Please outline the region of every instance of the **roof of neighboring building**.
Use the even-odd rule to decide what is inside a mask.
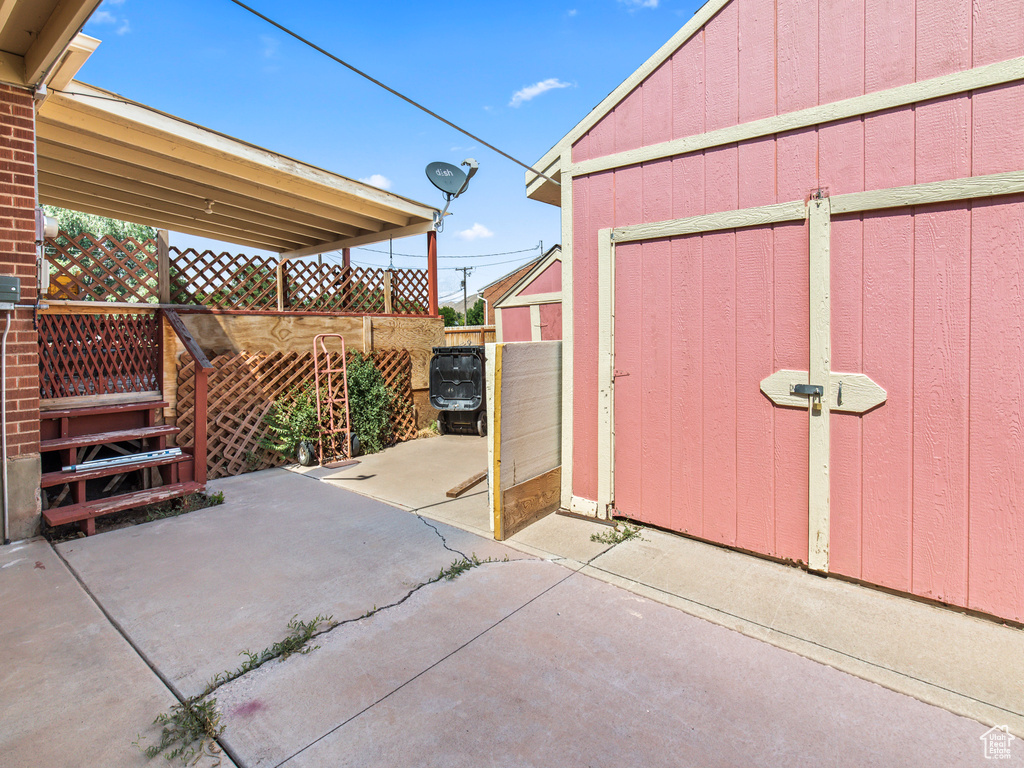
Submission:
[[[544,254],[543,258],[538,261],[500,296],[494,303],[495,307],[500,307],[509,299],[526,287],[555,262],[561,260],[561,244],[556,244]]]
[[[490,288],[515,275],[519,274],[525,269],[530,268],[545,257],[547,253],[543,253],[526,263],[516,267],[510,271],[480,289],[480,294],[488,293]]]

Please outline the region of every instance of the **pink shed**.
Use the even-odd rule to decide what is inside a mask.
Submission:
[[[561,189],[527,174],[528,195],[563,206],[565,392],[562,505],[587,514],[614,513],[702,539],[1011,620],[1024,621],[1024,206],[1024,5],[1015,0],[711,0],[675,37],[566,136],[536,167],[560,170]],[[796,384],[823,387],[822,399],[786,389]]]

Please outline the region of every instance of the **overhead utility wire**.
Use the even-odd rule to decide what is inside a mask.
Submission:
[[[233,3],[336,62],[445,124],[483,145],[540,177],[558,185],[558,182],[475,135],[444,118],[431,110],[399,92],[298,34],[290,29],[257,11],[239,0],[229,0]]]
[[[472,255],[457,255],[449,256],[439,255],[438,259],[462,259],[485,258],[523,253],[538,250],[538,245],[530,248],[506,252]],[[365,246],[355,246],[356,249],[372,252],[390,254],[391,252],[387,250],[370,248]],[[393,253],[394,256],[417,258],[423,258],[425,254]]]

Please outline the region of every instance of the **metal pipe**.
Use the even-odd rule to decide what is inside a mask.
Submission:
[[[0,346],[0,354],[3,358],[0,362],[0,431],[2,431],[2,445],[3,463],[2,472],[3,494],[3,544],[10,544],[9,529],[9,497],[8,474],[7,423],[7,399],[6,395],[7,373],[7,341],[11,323],[11,310],[7,310],[5,328]]]
[[[166,458],[182,456],[181,448],[174,448],[157,450],[141,453],[89,461],[73,465],[63,466],[62,471],[66,473],[73,473],[95,469],[113,467]]]

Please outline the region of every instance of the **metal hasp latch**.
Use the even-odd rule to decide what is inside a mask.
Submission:
[[[824,385],[800,384],[790,385],[790,393],[797,395],[805,395],[810,397],[812,407],[817,408],[821,408],[821,399],[824,393]]]

